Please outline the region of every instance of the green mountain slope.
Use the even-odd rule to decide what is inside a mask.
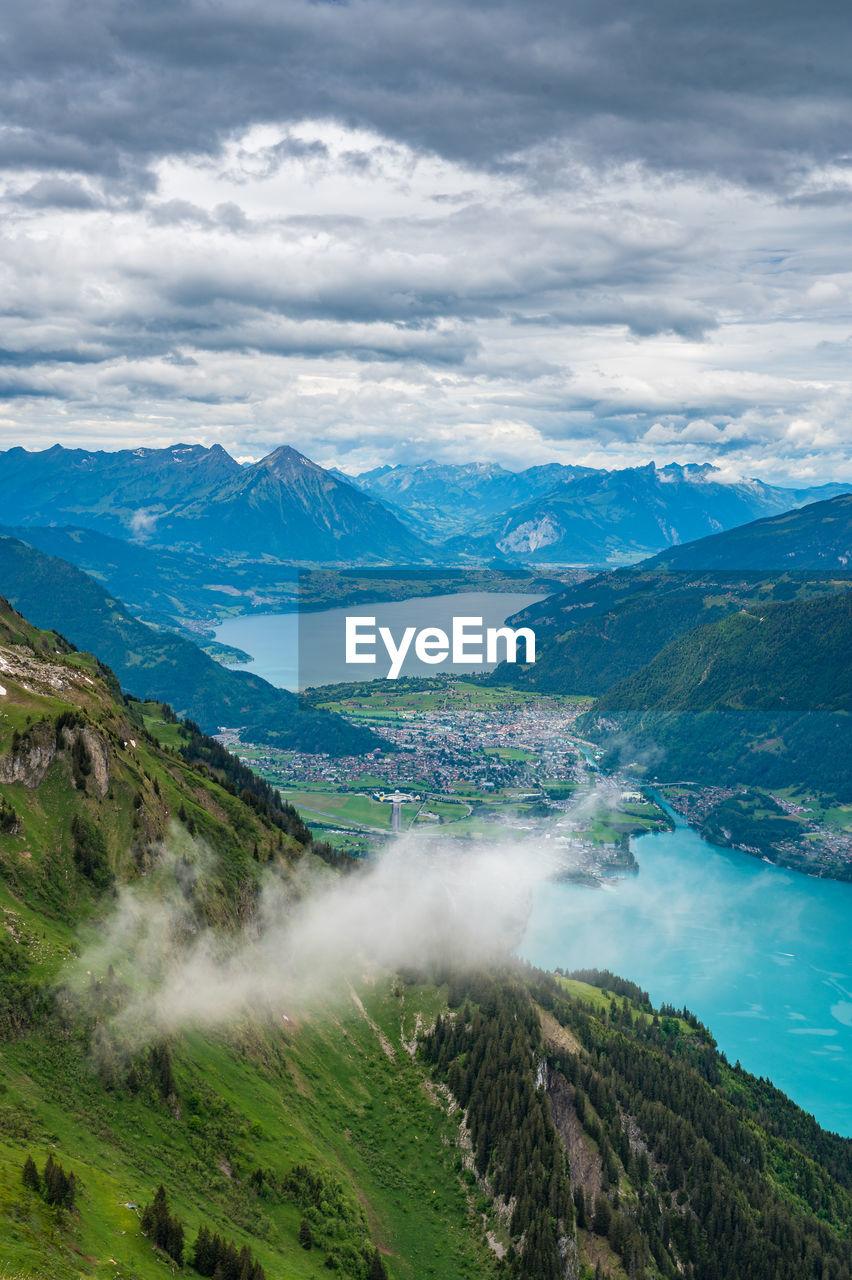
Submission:
[[[208,1244],[216,1236],[226,1244],[216,1275],[251,1280],[309,1280],[332,1273],[355,1280],[471,1280],[513,1275],[520,1280],[677,1280],[848,1280],[852,1272],[852,1142],[828,1134],[768,1084],[725,1062],[708,1031],[685,1011],[652,1009],[644,992],[609,975],[548,976],[509,962],[488,972],[405,971],[384,977],[334,975],[288,1015],[248,1002],[214,1030],[179,1018],[157,1031],[129,1016],[144,980],[206,927],[226,953],[265,928],[258,907],[261,884],[275,882],[309,903],[334,874],[312,854],[299,819],[260,790],[237,795],[241,766],[221,761],[224,786],[198,759],[209,748],[160,709],[122,700],[107,670],[0,605],[0,913],[0,1276],[58,1280],[79,1276],[145,1280],[176,1273],[175,1254],[189,1279],[211,1272]],[[180,929],[155,930],[169,898],[180,903]],[[148,953],[124,945],[138,929],[153,929]]]
[[[382,1048],[376,1023],[350,995],[291,1026],[240,1019],[228,1032],[163,1036],[120,1053],[106,1030],[134,978],[105,962],[68,984],[58,978],[82,947],[97,944],[115,907],[115,889],[129,884],[154,919],[163,895],[179,889],[190,922],[213,928],[226,940],[251,927],[261,882],[271,876],[300,895],[321,868],[305,826],[260,783],[237,796],[241,765],[228,766],[223,786],[198,759],[205,746],[190,734],[186,758],[149,737],[139,703],[124,703],[108,671],[0,605],[0,798],[0,1275],[60,1278],[70,1276],[154,1277],[168,1273],[167,1260],[142,1234],[139,1211],[163,1182],[170,1212],[185,1225],[188,1245],[202,1223],[249,1250],[269,1276],[318,1277],[333,1269],[366,1280],[377,1245],[404,1258],[394,1275],[417,1276],[433,1265],[448,1278],[491,1273],[477,1237],[468,1231],[465,1194],[445,1156],[446,1119],[422,1091],[423,1072],[402,1047],[401,999],[386,989],[365,995],[398,1047],[393,1064]],[[76,1179],[75,1208],[62,1211],[20,1180],[27,1153],[41,1174],[48,1154]],[[432,1020],[439,994],[410,992],[404,1034],[414,1034],[416,1014]],[[301,1223],[309,1220],[313,1249],[299,1245]],[[166,715],[158,731],[180,741]],[[423,1155],[409,1166],[404,1153]]]
[[[96,652],[112,667],[125,690],[138,696],[168,702],[211,733],[223,725],[244,728],[247,740],[339,754],[356,754],[379,745],[374,735],[327,714],[303,710],[294,694],[276,688],[252,673],[229,670],[210,658],[189,640],[168,632],[155,631],[131,616],[127,609],[90,577],[65,561],[46,555],[12,538],[0,538],[0,592],[39,626],[57,628],[79,648]]]
[[[727,780],[783,787],[791,785],[821,787],[846,800],[852,793],[852,597],[844,596],[754,607],[693,630],[667,645],[651,662],[604,693],[587,718],[587,724],[622,762],[646,756],[658,776],[720,783]]]
[[[510,683],[546,691],[599,695],[652,660],[668,643],[696,627],[751,608],[792,600],[844,594],[852,587],[852,575],[823,572],[694,571],[666,572],[636,567],[598,576],[551,596],[517,615],[514,622],[534,627],[540,649],[534,666],[502,664],[492,676],[495,683]]]

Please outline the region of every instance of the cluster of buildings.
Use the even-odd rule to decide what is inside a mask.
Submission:
[[[361,785],[383,793],[398,790],[452,794],[472,788],[489,792],[505,787],[533,786],[548,779],[570,780],[575,775],[578,763],[576,747],[572,744],[571,731],[583,704],[544,698],[510,699],[496,703],[447,700],[440,708],[403,712],[396,721],[382,721],[374,727],[397,749],[386,753],[376,751],[366,756],[332,758],[325,754],[313,755],[252,748],[251,762],[276,785],[305,784]],[[231,740],[227,745],[240,747]]]

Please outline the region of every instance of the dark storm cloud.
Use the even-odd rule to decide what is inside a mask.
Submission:
[[[747,474],[800,457],[827,476],[848,468],[852,387],[845,358],[852,291],[845,212],[852,190],[848,136],[852,91],[846,59],[852,22],[847,5],[680,0],[354,0],[350,3],[259,0],[34,0],[6,7],[0,41],[0,391],[0,442],[62,436],[120,443],[131,428],[142,438],[218,438],[238,453],[260,452],[286,421],[303,449],[316,437],[331,460],[398,461],[411,449],[443,457],[495,456],[520,464],[605,450],[602,462],[647,460],[649,450],[735,452]]]
[[[550,137],[568,138],[585,159],[640,159],[652,166],[717,172],[758,184],[778,183],[804,160],[827,160],[847,148],[850,109],[849,12],[846,3],[720,0],[710,5],[674,0],[629,1],[470,0],[424,4],[417,0],[355,0],[347,4],[300,3],[296,0],[151,0],[136,5],[109,0],[37,0],[6,9],[0,56],[0,111],[6,124],[0,145],[6,163],[117,175],[140,169],[157,155],[213,150],[224,135],[255,122],[326,116],[476,165],[496,166]]]
[[[20,194],[18,198],[23,205],[34,208],[78,209],[78,210],[99,208],[102,203],[99,197],[79,184],[66,179],[45,177],[40,179],[29,188]]]

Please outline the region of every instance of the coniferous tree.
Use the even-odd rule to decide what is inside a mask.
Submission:
[[[606,1237],[609,1233],[612,1216],[611,1206],[605,1195],[600,1193],[596,1196],[595,1203],[595,1209],[592,1227],[595,1234]]]
[[[43,1175],[43,1192],[44,1198],[47,1203],[56,1207],[70,1210],[74,1208],[76,1193],[76,1181],[73,1174],[67,1174],[59,1162],[54,1161],[52,1154],[48,1154]]]
[[[22,1181],[24,1186],[34,1191],[41,1192],[41,1179],[36,1164],[29,1154],[24,1163],[22,1175]]]
[[[216,1265],[217,1255],[214,1251],[213,1237],[208,1227],[203,1223],[198,1232],[193,1252],[193,1267],[203,1276],[212,1277]]]
[[[184,1240],[183,1227],[178,1218],[170,1213],[165,1188],[160,1184],[155,1194],[153,1202],[144,1208],[141,1217],[141,1230],[151,1241],[153,1245],[167,1253],[179,1266],[183,1266]]]
[[[377,1246],[372,1256],[368,1276],[368,1280],[388,1280],[387,1272],[382,1258]]]

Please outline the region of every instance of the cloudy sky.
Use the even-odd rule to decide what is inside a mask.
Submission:
[[[846,3],[795,0],[341,0],[30,0],[6,7],[0,39],[0,445],[220,443],[237,457],[257,457],[284,442],[352,471],[387,461],[495,459],[514,468],[552,459],[606,465],[712,459],[732,473],[784,480],[852,479],[852,77],[848,71],[852,17]]]

